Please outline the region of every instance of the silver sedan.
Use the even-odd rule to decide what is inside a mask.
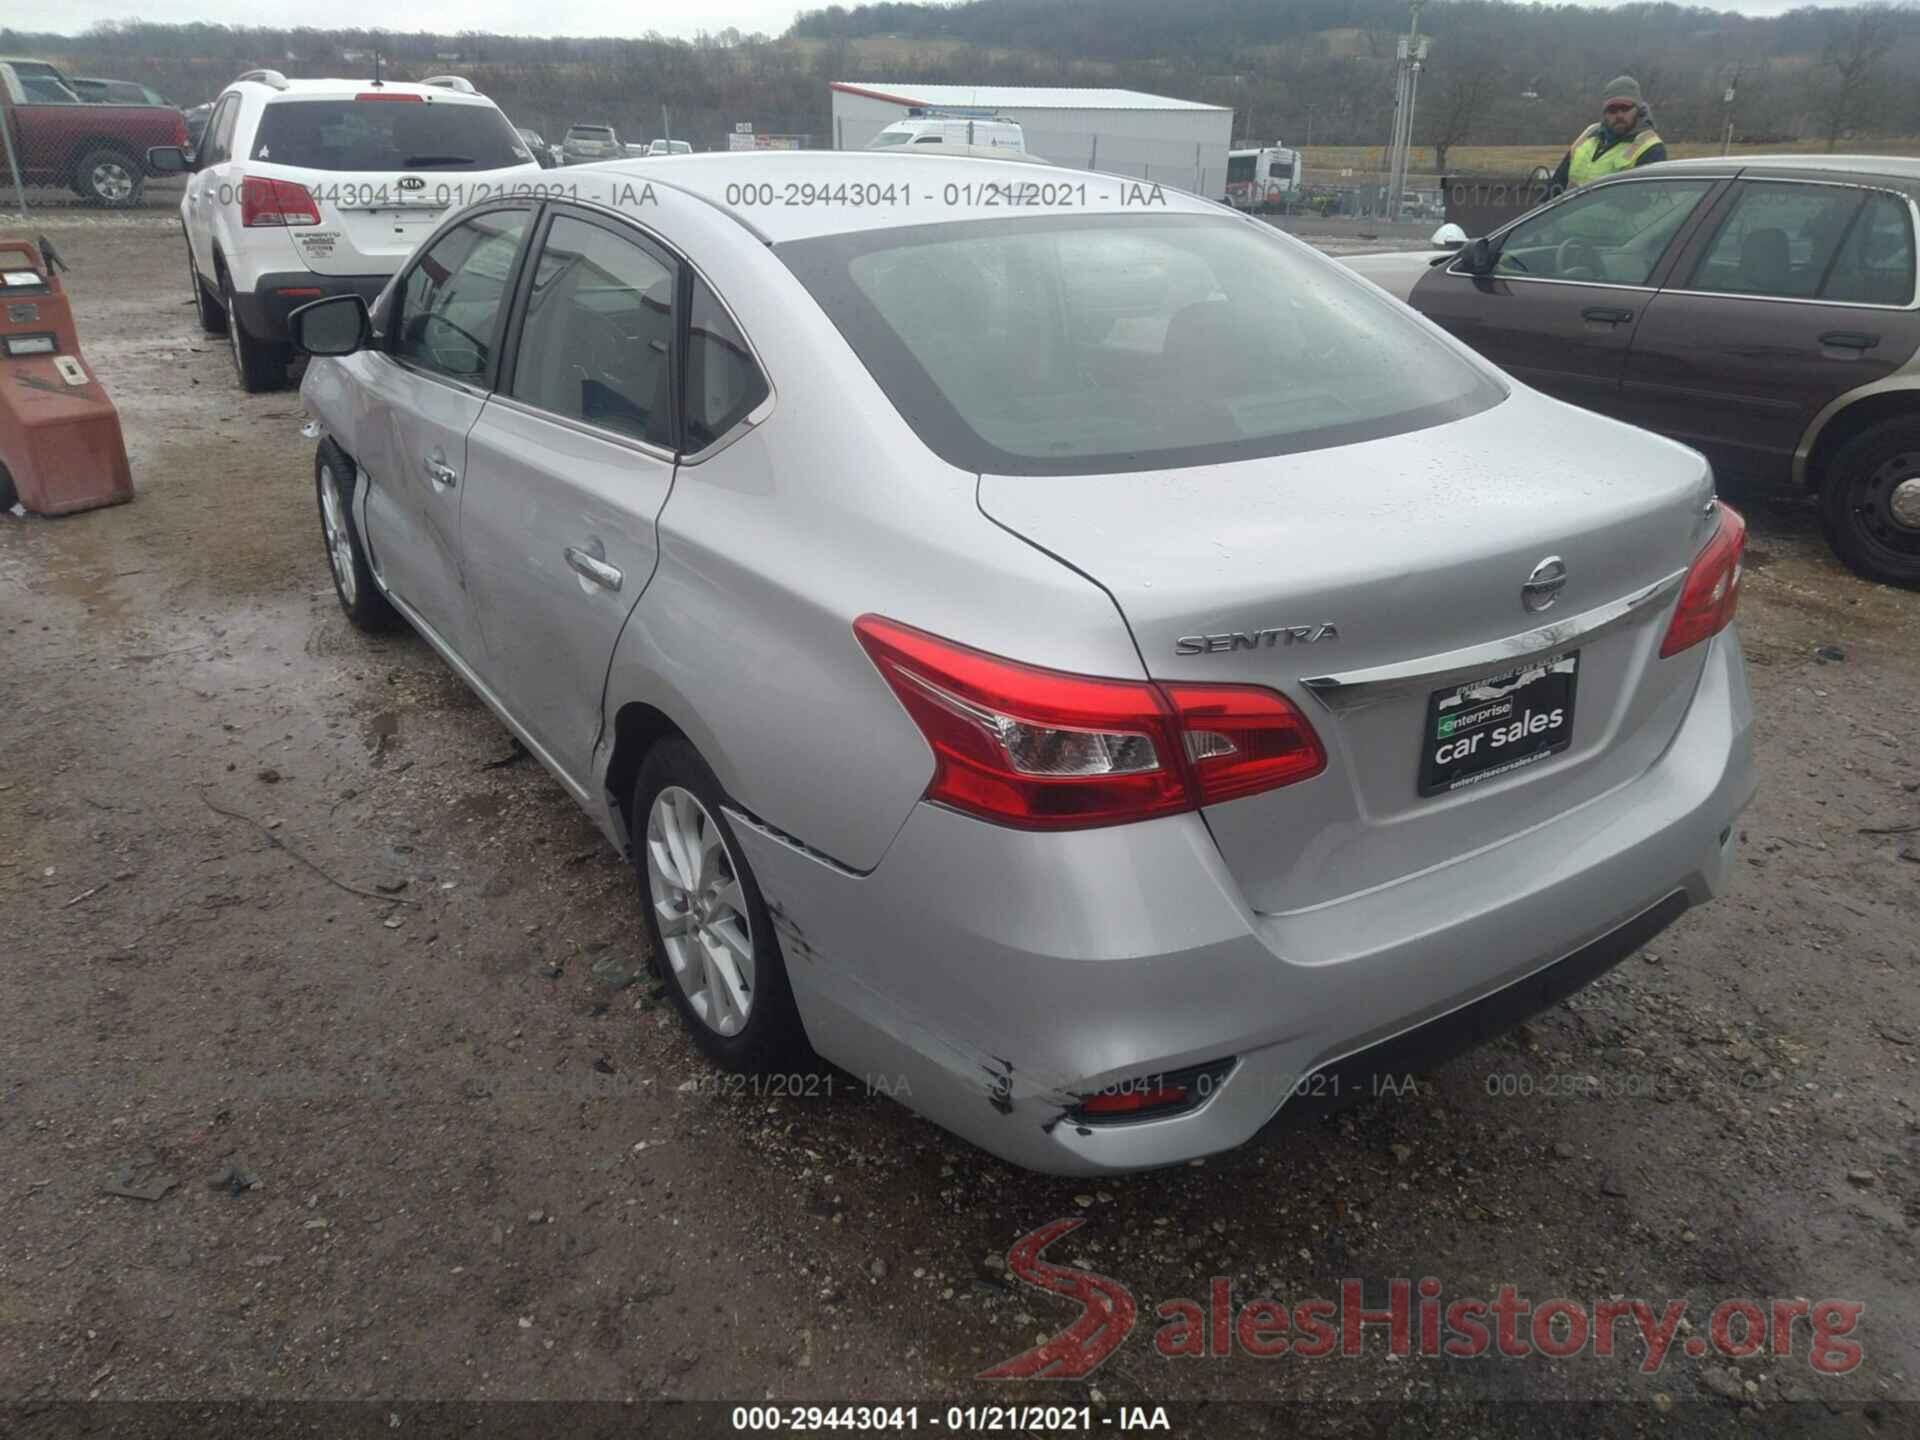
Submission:
[[[695,1039],[719,1064],[762,1070],[831,1061],[994,1153],[1042,1171],[1080,1173],[1164,1165],[1241,1144],[1275,1120],[1374,1093],[1557,1000],[1728,883],[1735,819],[1752,794],[1751,709],[1734,621],[1744,529],[1694,451],[1534,394],[1308,246],[1207,201],[1116,177],[974,159],[859,153],[695,155],[570,170],[566,198],[491,199],[451,216],[373,305],[326,299],[299,314],[323,533],[340,600],[355,625],[418,630],[635,863],[650,951]]]

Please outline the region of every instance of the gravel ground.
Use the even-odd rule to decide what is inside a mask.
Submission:
[[[1910,1434],[1920,1331],[1916,1263],[1920,923],[1919,596],[1862,584],[1829,558],[1804,504],[1750,496],[1754,535],[1742,622],[1760,718],[1761,795],[1744,819],[1737,885],[1564,1007],[1382,1100],[1201,1165],[1090,1184],[1015,1172],[881,1099],[846,1089],[771,1098],[717,1085],[645,972],[632,876],[565,796],[420,641],[361,637],[339,615],[319,542],[298,395],[239,395],[222,342],[199,336],[186,295],[177,225],[167,218],[56,221],[87,351],[120,404],[140,495],[132,505],[57,521],[0,519],[0,995],[0,1397],[38,1407],[69,1400],[913,1399],[1104,1405],[1212,1401],[1431,1402],[1420,1429],[1530,1435],[1575,1413],[1527,1403],[1595,1399],[1618,1432]],[[1393,1357],[1377,1333],[1357,1358],[1173,1361],[1155,1351],[1156,1307],[1175,1298],[1337,1297],[1350,1277],[1377,1306],[1391,1277],[1430,1277],[1457,1296],[1685,1299],[1687,1322],[1657,1374],[1626,1334],[1611,1359]],[[972,1378],[1075,1318],[1071,1303],[1008,1279],[1004,1254],[1022,1234],[1067,1216],[1085,1222],[1047,1253],[1119,1281],[1139,1304],[1137,1331],[1088,1379],[1025,1385]],[[1737,1297],[1861,1301],[1859,1366],[1835,1376],[1809,1366],[1804,1324],[1790,1356],[1690,1355],[1716,1302]],[[1271,1417],[1224,1408],[1175,1411],[1181,1434],[1270,1433]]]

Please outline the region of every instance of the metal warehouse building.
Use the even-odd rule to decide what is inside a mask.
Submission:
[[[943,85],[837,81],[831,83],[833,147],[862,150],[885,125],[925,110],[1007,118],[1021,124],[1029,152],[1055,163],[1133,177],[1217,198],[1224,195],[1234,112],[1230,108],[1119,89]]]

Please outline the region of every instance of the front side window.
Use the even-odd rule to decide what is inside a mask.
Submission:
[[[1490,373],[1452,350],[1382,292],[1268,230],[1227,216],[1141,216],[1108,214],[975,221],[865,231],[786,243],[775,248],[850,342],[882,390],[931,449],[962,469],[1008,474],[1096,473],[1207,464],[1310,450],[1418,429],[1488,408],[1507,393]]]
[[[687,451],[701,450],[727,433],[766,398],[770,390],[745,341],[726,310],[702,281],[695,281],[689,315],[686,415]]]
[[[487,213],[462,223],[435,241],[409,272],[399,292],[398,325],[393,351],[398,357],[439,374],[474,383],[483,381],[490,363],[515,258],[528,221],[527,211],[512,210]]]
[[[316,170],[393,172],[402,170],[471,171],[502,169],[526,163],[530,156],[504,115],[492,105],[452,100],[377,98],[308,100],[281,98],[266,104],[252,148],[252,159]]]
[[[1494,273],[1506,278],[1552,279],[1637,286],[1645,286],[1678,232],[1717,180],[1705,178],[1694,180],[1631,181],[1589,190],[1517,223],[1503,235]]]
[[[1695,269],[1687,287],[1694,290],[1809,299],[1817,296],[1865,195],[1855,187],[1790,183],[1754,183],[1743,185]]]
[[[675,270],[662,256],[596,225],[563,214],[552,222],[533,272],[511,388],[514,398],[555,414],[665,447],[672,446],[672,366]]]

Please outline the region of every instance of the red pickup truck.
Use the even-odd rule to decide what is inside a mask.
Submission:
[[[36,59],[0,57],[0,109],[20,178],[28,186],[68,186],[82,198],[104,206],[123,207],[137,204],[150,171],[145,158],[149,147],[188,144],[184,114],[172,107],[143,104],[89,103],[82,101],[55,66]],[[0,146],[0,185],[12,185],[8,153]]]

